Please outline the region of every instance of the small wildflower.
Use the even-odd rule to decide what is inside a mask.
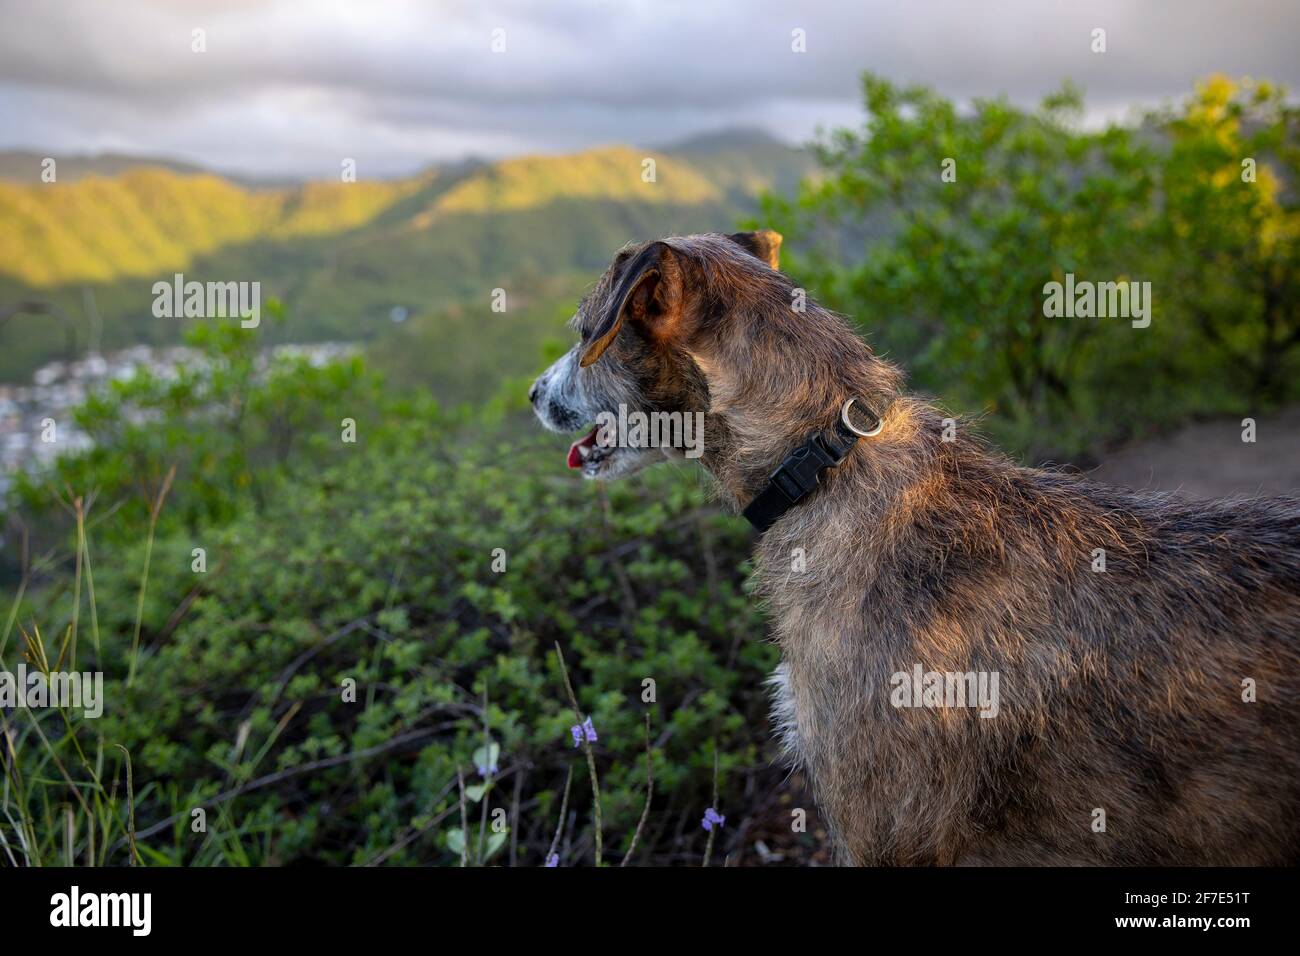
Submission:
[[[500,746],[495,742],[491,742],[476,749],[473,754],[472,759],[477,772],[481,778],[499,774],[498,760],[500,753]]]
[[[573,738],[575,748],[583,742],[584,738],[589,743],[595,743],[598,739],[597,734],[594,728],[590,715],[581,725],[574,725],[570,728]]]
[[[559,866],[559,858],[558,854],[554,853],[547,857],[545,865],[548,868],[554,868]]]
[[[711,832],[714,826],[721,828],[725,823],[725,816],[718,814],[714,807],[707,807],[702,822],[703,829]]]

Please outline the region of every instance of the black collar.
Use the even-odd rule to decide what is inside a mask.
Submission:
[[[761,534],[793,507],[804,499],[818,487],[823,472],[842,463],[860,438],[873,437],[883,428],[883,417],[892,401],[885,403],[878,413],[864,402],[851,397],[842,407],[840,414],[832,428],[812,433],[786,457],[769,478],[765,486],[743,511],[743,515]]]

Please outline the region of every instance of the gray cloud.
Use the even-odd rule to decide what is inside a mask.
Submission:
[[[651,143],[725,125],[760,124],[792,141],[808,137],[818,123],[843,123],[858,117],[858,75],[866,68],[902,81],[927,83],[958,99],[1003,93],[1030,103],[1068,76],[1084,85],[1098,114],[1184,94],[1196,78],[1214,71],[1265,76],[1293,85],[1300,71],[1293,49],[1300,9],[1292,0],[1150,2],[1038,0],[888,0],[805,3],[733,0],[688,3],[563,0],[559,2],[316,2],[312,0],[63,0],[57,3],[0,0],[0,105],[6,118],[0,146],[165,153],[246,172],[323,174],[337,169],[338,156],[356,156],[376,174],[404,172],[435,159],[570,149],[608,141]],[[1088,49],[1093,27],[1108,30],[1108,53],[1097,55]],[[791,53],[791,30],[806,30],[807,54]],[[191,52],[193,29],[206,30],[206,53]],[[506,52],[491,52],[492,30],[504,29]]]

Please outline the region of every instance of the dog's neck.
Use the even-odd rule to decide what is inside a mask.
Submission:
[[[877,358],[835,315],[819,312],[798,317],[799,321],[719,340],[715,346],[692,355],[708,381],[709,406],[702,463],[718,483],[725,497],[739,511],[765,487],[769,478],[788,453],[806,440],[810,433],[832,428],[846,399],[856,397],[872,408],[880,408],[897,393],[902,377],[896,368]],[[850,471],[861,468],[870,454],[856,448],[836,471]],[[900,409],[887,415],[881,445],[893,444],[886,434],[907,411]]]

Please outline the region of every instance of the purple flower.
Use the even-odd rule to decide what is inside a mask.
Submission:
[[[575,747],[579,746],[584,739],[589,743],[595,743],[598,739],[597,734],[594,728],[590,715],[581,725],[574,725],[570,728],[573,738]]]
[[[725,816],[718,814],[714,807],[707,807],[702,822],[703,829],[711,832],[714,826],[721,828],[725,823]]]
[[[490,773],[496,775],[499,771],[499,769],[495,762],[490,765],[476,764],[476,770],[480,777],[486,777]]]
[[[546,860],[545,867],[550,868],[558,867],[559,863],[559,859],[558,854],[553,853],[548,856]]]

